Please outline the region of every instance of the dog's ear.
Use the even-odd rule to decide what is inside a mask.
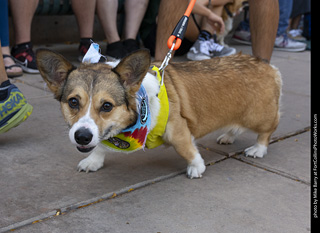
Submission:
[[[47,84],[49,88],[54,94],[55,98],[59,100],[61,96],[62,89],[65,82],[69,73],[75,68],[68,60],[61,55],[57,53],[47,49],[38,49],[36,53],[36,59],[38,68],[44,80]]]
[[[134,95],[139,89],[142,81],[148,70],[150,66],[151,60],[150,51],[146,49],[142,49],[135,52],[134,52],[122,59],[120,63],[112,70],[120,76],[120,79],[124,86],[127,90],[130,95]]]

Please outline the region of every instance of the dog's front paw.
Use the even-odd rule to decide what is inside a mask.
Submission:
[[[200,155],[197,155],[195,159],[188,165],[187,170],[187,174],[188,178],[192,179],[193,178],[200,178],[202,177],[202,173],[205,171],[206,167],[204,161],[201,157]]]
[[[259,144],[255,144],[255,145],[246,149],[245,150],[245,156],[249,156],[254,158],[258,157],[259,158],[263,158],[264,155],[267,154],[267,147],[263,145]]]
[[[104,161],[105,160],[99,160],[90,156],[80,161],[80,163],[78,165],[78,170],[79,172],[84,171],[88,173],[88,172],[92,171],[92,172],[96,171],[102,167],[103,167]]]

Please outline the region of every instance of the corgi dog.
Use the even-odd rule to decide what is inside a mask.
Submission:
[[[219,32],[217,35],[217,39],[218,43],[224,46],[227,46],[224,41],[224,38],[232,31],[233,27],[234,17],[242,12],[242,10],[246,7],[248,7],[248,1],[246,0],[233,0],[233,1],[224,5],[224,8],[222,12],[222,18],[225,24],[225,29],[224,33],[220,34]]]
[[[200,61],[194,61],[171,63],[166,67],[163,83],[166,90],[168,113],[165,120],[158,117],[163,113],[159,93],[161,86],[157,77],[150,68],[151,58],[148,50],[139,50],[125,57],[121,61],[106,63],[83,63],[77,68],[61,55],[55,52],[45,49],[38,49],[37,54],[37,63],[40,73],[47,85],[61,105],[61,110],[65,120],[70,128],[69,135],[71,142],[82,152],[92,152],[89,156],[80,162],[78,166],[78,171],[96,171],[103,166],[106,153],[105,142],[115,141],[119,139],[120,143],[113,144],[119,147],[122,141],[116,136],[134,125],[146,116],[146,107],[142,112],[140,105],[147,105],[151,120],[149,132],[165,121],[163,134],[159,136],[164,143],[173,146],[178,154],[187,161],[187,177],[192,178],[200,178],[206,169],[205,164],[196,146],[194,140],[218,129],[224,128],[228,130],[217,139],[218,144],[226,144],[233,143],[236,137],[248,128],[258,134],[257,142],[251,147],[244,151],[247,156],[262,158],[267,152],[267,148],[271,134],[276,130],[279,122],[279,104],[281,93],[282,81],[280,73],[277,68],[249,55],[236,54],[231,56]],[[137,96],[142,86],[147,96],[142,104],[137,101]]]

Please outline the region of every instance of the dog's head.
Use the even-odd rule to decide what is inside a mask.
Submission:
[[[224,7],[224,9],[222,15],[223,20],[225,21],[230,17],[232,18],[239,14],[244,8],[244,7],[248,6],[248,1],[246,0],[234,0],[233,2],[227,3]]]
[[[75,144],[80,152],[89,152],[101,141],[117,135],[125,128],[135,123],[137,116],[137,108],[135,96],[140,87],[142,81],[150,66],[150,55],[148,50],[140,50],[129,55],[121,60],[119,64],[114,68],[106,64],[99,63],[93,64],[83,63],[77,68],[61,55],[49,50],[43,49],[37,50],[37,63],[40,73],[57,100],[61,102],[61,109],[64,117],[70,128],[69,135],[71,142]]]

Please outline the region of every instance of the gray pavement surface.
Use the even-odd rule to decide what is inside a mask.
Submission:
[[[167,232],[291,232],[310,232],[310,69],[310,52],[293,53],[274,51],[271,63],[278,67],[283,77],[282,114],[279,126],[274,134],[266,156],[262,159],[245,158],[242,153],[244,149],[255,143],[256,135],[250,132],[243,133],[233,145],[219,145],[215,142],[220,132],[215,132],[197,141],[201,153],[208,165],[202,179],[188,180],[185,175],[186,162],[171,148],[160,147],[156,149],[136,152],[132,154],[109,153],[102,169],[94,173],[80,173],[76,171],[77,163],[87,155],[79,152],[69,143],[68,130],[61,114],[59,104],[45,86],[40,76],[27,74],[13,81],[20,89],[35,109],[28,120],[16,128],[0,136],[0,153],[1,157],[0,180],[0,232],[12,231],[19,232]],[[47,47],[63,54],[77,65],[77,45],[54,44]],[[251,46],[231,45],[244,53],[251,53]],[[176,57],[176,61],[183,61],[186,57]]]

